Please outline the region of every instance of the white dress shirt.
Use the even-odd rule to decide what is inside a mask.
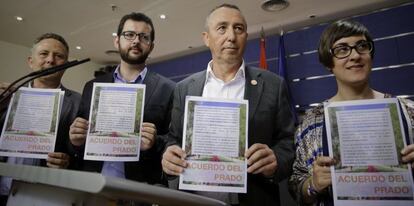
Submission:
[[[240,100],[244,99],[245,81],[245,65],[243,61],[236,74],[230,81],[226,82],[216,77],[212,69],[211,64],[212,66],[212,60],[208,64],[206,75],[206,79],[203,91],[202,97],[220,98],[231,99],[236,99]],[[238,193],[213,192],[198,191],[194,193],[204,196],[216,199],[224,202],[228,204],[239,204],[238,197]]]

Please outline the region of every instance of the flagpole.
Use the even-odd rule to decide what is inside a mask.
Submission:
[[[266,48],[265,44],[266,39],[264,31],[264,29],[262,26],[261,30],[260,45],[260,49],[259,66],[261,68],[267,70],[267,66],[266,51],[265,47]]]

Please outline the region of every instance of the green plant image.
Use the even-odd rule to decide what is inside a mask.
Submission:
[[[187,122],[186,135],[185,139],[186,137],[185,151],[187,155],[190,155],[192,150],[192,142],[193,134],[194,116],[194,111],[196,102],[194,101],[189,101],[188,103],[187,118]]]
[[[245,104],[240,104],[240,118],[239,116],[240,122],[240,132],[239,151],[239,157],[243,157],[244,159],[244,155],[246,148],[246,136],[247,138],[246,129],[247,113],[247,105]]]
[[[143,103],[145,97],[144,96],[144,89],[142,88],[138,88],[136,92],[137,92],[136,101],[136,107],[135,122],[134,133],[135,135],[139,135],[140,133],[141,123],[141,119]]]

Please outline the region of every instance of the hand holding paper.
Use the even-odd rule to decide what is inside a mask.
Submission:
[[[141,150],[144,151],[145,151],[151,148],[154,144],[156,140],[157,130],[155,124],[147,122],[144,122],[142,125],[142,130],[141,128],[142,133],[141,144]]]
[[[414,168],[414,144],[411,144],[407,146],[401,151],[402,156],[402,160],[407,163],[411,163],[411,167]]]
[[[84,144],[85,144],[87,132],[88,130],[88,121],[82,118],[78,117],[79,118],[76,118],[72,124],[71,123],[69,134],[71,143],[76,146],[80,146]]]
[[[163,155],[162,162],[163,171],[167,174],[171,175],[175,175],[177,176],[181,174],[188,165],[186,161],[184,160],[186,156],[185,152],[179,147],[176,145],[172,145],[167,148]]]
[[[277,161],[276,157],[274,153],[268,146],[264,144],[263,144],[258,143],[254,144],[246,151],[245,156],[247,159],[247,163],[249,166],[247,170],[248,173],[258,174],[262,174],[266,177],[270,177],[276,172],[277,166]]]
[[[335,164],[335,160],[332,158],[325,156],[319,156],[313,164],[313,173],[312,177],[313,185],[318,193],[319,192],[320,192],[332,184],[331,172],[330,171],[330,166]]]
[[[52,152],[48,154],[47,162],[47,166],[51,168],[58,168],[65,169],[69,166],[70,160],[70,156],[64,153],[56,152]]]

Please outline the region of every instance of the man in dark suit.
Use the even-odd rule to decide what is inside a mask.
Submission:
[[[161,153],[164,149],[165,144],[163,138],[159,135],[167,134],[168,130],[172,105],[173,91],[176,84],[168,79],[147,69],[145,62],[148,56],[154,47],[154,28],[151,19],[142,13],[131,13],[123,17],[120,22],[118,29],[117,36],[114,41],[114,46],[119,50],[121,58],[121,62],[114,72],[101,76],[88,82],[85,86],[83,91],[81,104],[79,110],[78,116],[72,124],[70,131],[70,138],[73,150],[71,151],[77,158],[80,168],[85,171],[89,171],[101,173],[106,176],[114,176],[152,184],[166,184],[162,180],[161,157]],[[140,158],[139,162],[84,161],[83,156],[89,117],[90,107],[93,85],[96,82],[131,83],[146,84],[144,115],[143,119]]]
[[[64,87],[60,82],[65,71],[61,71],[56,73],[38,78],[32,81],[28,86],[34,88],[41,88],[52,89],[59,88],[65,92],[60,116],[55,147],[55,152],[49,153],[46,161],[29,158],[2,158],[3,161],[13,164],[22,164],[47,166],[53,168],[66,168],[71,167],[67,146],[69,141],[69,129],[70,125],[75,118],[81,98],[80,94]],[[61,65],[67,62],[69,54],[69,47],[64,38],[57,34],[51,33],[46,33],[37,38],[33,45],[31,54],[28,58],[28,66],[34,71],[43,70],[54,66]],[[11,183],[11,179],[2,177],[0,185],[1,202],[0,205],[5,204]],[[0,110],[0,124],[2,129],[7,111],[7,106],[1,107],[5,110]],[[0,92],[2,92],[8,87],[9,83],[0,83]]]
[[[207,47],[209,47],[213,58],[208,65],[207,70],[195,74],[178,83],[174,93],[174,97],[172,117],[168,144],[162,160],[163,171],[170,176],[177,176],[183,172],[188,165],[185,159],[186,154],[180,147],[182,139],[185,97],[189,95],[194,96],[227,98],[234,99],[245,99],[249,100],[248,139],[249,147],[245,153],[248,165],[247,194],[201,192],[195,193],[221,200],[232,205],[280,205],[278,182],[289,176],[294,155],[293,135],[294,131],[294,122],[290,111],[287,91],[284,81],[276,75],[270,72],[246,66],[242,58],[248,36],[246,22],[238,7],[226,3],[213,9],[206,20],[206,30],[203,34],[203,39]]]

